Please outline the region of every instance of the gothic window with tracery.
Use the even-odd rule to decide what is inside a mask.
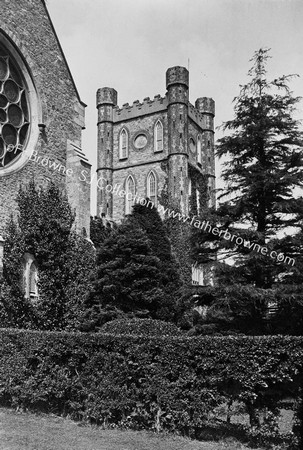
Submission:
[[[157,152],[163,151],[163,126],[160,120],[158,120],[155,126],[154,139],[154,151]]]
[[[0,43],[0,168],[9,165],[21,155],[27,141],[30,123],[30,116],[27,89],[21,73],[14,59],[7,49]]]
[[[119,142],[119,157],[120,159],[124,159],[128,157],[128,134],[126,130],[124,129],[122,129],[120,133]]]
[[[157,181],[154,172],[151,172],[148,177],[147,182],[147,194],[148,198],[152,201],[155,206],[157,202]]]
[[[126,185],[126,214],[131,214],[132,210],[132,206],[134,205],[135,191],[135,184],[134,180],[132,176],[130,176],[127,178]]]

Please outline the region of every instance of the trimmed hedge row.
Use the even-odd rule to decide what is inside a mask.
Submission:
[[[123,335],[125,334],[151,336],[181,336],[185,334],[173,323],[152,319],[127,318],[125,319],[117,319],[106,323],[102,326],[101,333],[112,334],[116,334]]]
[[[239,399],[253,410],[262,406],[274,407],[281,398],[298,395],[299,375],[303,362],[303,338],[278,336],[272,337],[153,337],[124,335],[38,332],[6,329],[0,331],[0,403],[27,408],[40,408],[99,424],[125,426],[135,428],[165,429],[190,434],[199,432],[215,407],[232,399]]]

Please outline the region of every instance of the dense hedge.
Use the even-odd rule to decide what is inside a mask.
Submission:
[[[181,336],[182,332],[174,323],[166,322],[161,320],[132,318],[132,319],[124,318],[126,319],[117,319],[106,323],[101,329],[101,333],[118,334],[122,335],[127,334],[135,335],[154,336]]]
[[[106,334],[59,333],[10,330],[0,330],[0,403],[27,408],[43,408],[57,413],[70,414],[73,418],[88,420],[97,424],[116,425],[137,428],[163,429],[198,434],[215,407],[231,399],[240,399],[251,409],[263,406],[273,407],[280,398],[298,395],[299,372],[303,362],[303,338],[278,336],[272,337],[152,337]]]

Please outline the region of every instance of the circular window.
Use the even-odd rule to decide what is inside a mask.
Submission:
[[[191,138],[190,137],[189,147],[190,145],[190,149],[194,154],[196,150],[196,145],[194,140]]]
[[[147,143],[147,137],[143,134],[139,134],[135,139],[134,144],[137,149],[141,149],[145,147]]]
[[[17,63],[8,50],[0,43],[0,171],[11,165],[22,156],[28,137],[30,125],[28,91],[22,75]]]

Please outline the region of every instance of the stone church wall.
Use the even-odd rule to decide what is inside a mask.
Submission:
[[[90,185],[83,186],[67,183],[67,175],[65,170],[56,170],[44,162],[49,161],[60,164],[65,168],[77,171],[82,164],[86,164],[89,170],[87,160],[77,153],[71,155],[72,161],[68,164],[68,143],[72,142],[76,147],[81,148],[81,134],[84,127],[84,116],[85,106],[80,99],[44,3],[42,0],[2,0],[0,11],[0,42],[5,45],[9,44],[14,49],[14,53],[22,59],[24,66],[20,68],[22,73],[25,66],[32,83],[33,88],[32,96],[36,99],[31,101],[32,114],[30,135],[35,138],[30,140],[31,148],[27,148],[28,155],[32,155],[21,168],[13,169],[6,174],[0,169],[0,235],[10,212],[16,209],[15,199],[19,186],[25,184],[30,180],[34,179],[38,184],[42,185],[52,180],[63,188],[67,188],[69,194],[80,188],[81,196],[69,195],[73,208],[77,210],[79,230],[85,227],[89,233],[89,203],[80,204],[80,197],[88,198]],[[38,163],[36,156],[41,156]]]

